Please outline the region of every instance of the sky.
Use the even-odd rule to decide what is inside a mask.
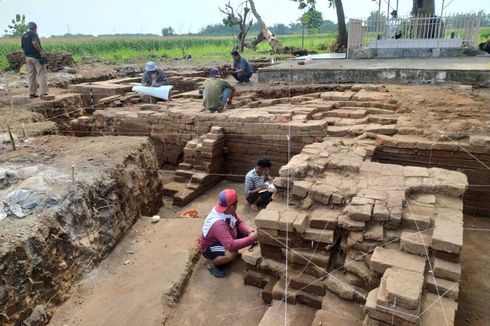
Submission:
[[[25,14],[28,21],[35,21],[38,25],[38,32],[40,36],[61,35],[66,33],[91,35],[122,33],[148,33],[159,34],[162,27],[171,27],[179,34],[198,32],[204,25],[221,23],[223,16],[217,8],[224,6],[229,0],[48,0],[0,0],[0,35],[3,35],[11,19],[18,13]],[[288,0],[255,0],[256,6],[259,13],[267,25],[278,23],[288,24],[297,20],[301,13],[295,2]],[[360,18],[367,17],[371,11],[377,10],[378,6],[374,0],[343,0],[346,18]],[[487,0],[445,0],[449,4],[444,12],[476,12],[480,10],[490,10]],[[336,16],[335,9],[329,8],[327,0],[317,0],[317,10],[321,11],[324,18],[336,22]],[[412,0],[399,0],[399,15],[408,16],[411,9]],[[436,0],[436,14],[440,13],[442,0]],[[382,10],[386,13],[388,0],[382,0]],[[237,5],[244,0],[230,0],[232,5]],[[395,6],[397,0],[390,0],[391,6]]]

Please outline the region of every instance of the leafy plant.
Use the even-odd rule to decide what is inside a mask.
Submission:
[[[11,20],[11,24],[8,25],[8,29],[4,29],[5,35],[5,37],[17,37],[22,36],[22,35],[27,29],[27,25],[25,21],[25,15],[16,14],[15,18]]]

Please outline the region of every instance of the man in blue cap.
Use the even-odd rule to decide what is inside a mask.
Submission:
[[[234,87],[230,83],[225,80],[220,78],[220,71],[216,68],[212,68],[210,72],[210,78],[204,81],[203,88],[203,103],[205,108],[211,112],[221,112],[225,109],[225,104],[231,105],[234,96],[236,91]]]
[[[22,35],[21,42],[21,46],[25,56],[27,71],[28,69],[28,82],[30,98],[37,98],[38,83],[40,88],[41,98],[48,98],[48,89],[46,69],[45,54],[41,46],[41,42],[37,33],[37,25],[33,22],[29,22],[27,25],[28,31]]]
[[[168,81],[167,76],[164,71],[158,68],[154,62],[147,62],[141,83],[142,86],[151,87],[158,87],[168,85]],[[158,98],[150,96],[150,103],[157,103]]]

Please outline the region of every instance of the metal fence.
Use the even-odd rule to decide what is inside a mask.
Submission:
[[[470,14],[466,15],[458,15],[445,17],[425,16],[387,19],[384,17],[374,20],[350,19],[348,25],[349,30],[348,45],[348,49],[352,49],[360,47],[375,48],[447,48],[476,47],[478,42],[478,38],[480,26],[480,16],[475,14]]]

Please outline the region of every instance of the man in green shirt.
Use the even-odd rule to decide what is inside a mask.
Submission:
[[[206,109],[212,112],[221,112],[224,110],[225,104],[231,105],[234,96],[236,91],[234,87],[228,82],[220,78],[220,71],[216,68],[212,68],[210,72],[210,78],[204,81],[203,88],[203,102],[205,109]]]

